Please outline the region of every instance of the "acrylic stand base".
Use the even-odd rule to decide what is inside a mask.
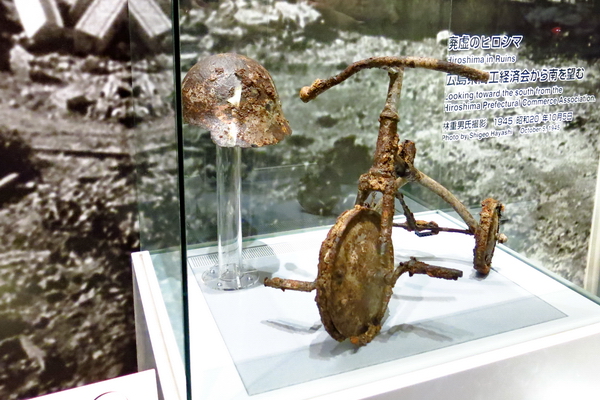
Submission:
[[[234,266],[226,265],[222,267],[226,270],[220,272],[219,266],[215,266],[203,272],[202,276],[202,280],[209,288],[217,290],[237,290],[252,287],[258,282],[258,272],[256,269]]]

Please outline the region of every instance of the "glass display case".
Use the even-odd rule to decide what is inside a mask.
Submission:
[[[152,29],[132,30],[133,86],[155,93],[151,103],[134,103],[134,114],[146,117],[135,128],[142,252],[134,255],[140,325],[147,331],[153,360],[167,372],[159,374],[165,398],[221,399],[381,398],[416,396],[428,387],[432,399],[442,383],[472,399],[497,387],[501,396],[533,394],[544,399],[542,390],[554,390],[566,368],[580,374],[574,392],[596,386],[584,371],[600,350],[585,340],[600,335],[599,266],[597,227],[598,129],[597,103],[600,14],[596,2],[450,1],[222,1],[165,3],[138,14],[132,23],[142,25],[154,15],[170,16],[174,31],[149,38]],[[299,93],[318,79],[310,102],[301,101]],[[486,384],[472,382],[478,371],[493,371]],[[532,366],[545,373],[535,375],[519,366]],[[351,261],[363,249],[367,256]]]

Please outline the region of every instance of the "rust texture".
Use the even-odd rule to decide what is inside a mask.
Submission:
[[[470,235],[474,235],[470,230],[466,229],[452,228],[444,227],[440,227],[436,222],[432,221],[428,221],[416,220],[414,227],[409,223],[393,223],[394,227],[399,227],[404,229],[410,232],[424,232],[428,234],[422,236],[434,235],[442,232],[461,233]]]
[[[492,198],[488,198],[482,201],[482,210],[480,213],[480,222],[475,232],[475,237],[476,245],[474,251],[474,268],[480,273],[486,275],[490,272],[492,259],[494,252],[496,241],[505,242],[505,237],[499,237],[499,220],[504,209],[502,204]]]
[[[431,277],[454,280],[462,276],[462,271],[428,264],[413,258],[394,269],[393,262],[392,227],[399,226],[424,237],[444,231],[475,235],[474,266],[481,273],[488,273],[496,241],[503,242],[507,238],[497,233],[502,205],[494,199],[485,199],[480,223],[476,221],[465,206],[448,190],[415,167],[416,145],[408,140],[401,144],[397,129],[399,118],[397,111],[405,68],[424,68],[462,75],[474,80],[484,81],[488,79],[488,73],[468,67],[429,58],[415,57],[378,57],[356,62],[337,75],[324,80],[317,79],[310,87],[304,87],[300,93],[301,100],[308,102],[326,90],[342,82],[360,70],[368,68],[386,68],[390,80],[385,105],[379,117],[380,124],[372,168],[359,178],[358,191],[354,208],[341,214],[327,236],[320,249],[318,276],[314,282],[301,282],[275,278],[266,282],[268,286],[296,290],[316,289],[316,300],[323,324],[330,336],[339,341],[348,339],[357,346],[367,345],[378,334],[396,281],[403,273],[427,275]],[[398,189],[409,182],[416,182],[434,192],[452,206],[467,224],[467,229],[441,228],[434,222],[416,221]],[[400,201],[407,220],[404,224],[393,224],[396,198]],[[376,191],[383,195],[377,205],[366,200]]]
[[[291,134],[291,129],[283,114],[276,88],[268,71],[256,61],[241,55],[229,53],[210,56],[201,60],[188,71],[182,83],[183,113],[184,120],[189,124],[202,126],[210,130],[212,139],[218,145],[224,147],[258,147],[275,144]]]
[[[413,142],[407,140],[402,144],[396,157],[396,172],[400,179],[405,179],[411,182],[415,182],[427,188],[439,196],[455,210],[467,225],[471,233],[474,233],[477,227],[477,223],[466,206],[459,201],[449,190],[413,166],[413,164],[416,153],[416,147]]]
[[[387,282],[386,276],[393,271],[393,249],[391,244],[384,254],[380,254],[381,226],[381,215],[365,207],[358,205],[342,214],[331,229],[320,250],[316,300],[322,320],[327,331],[333,338],[339,341],[349,338],[354,342],[363,345],[371,341],[381,329],[381,325],[394,285]]]
[[[427,57],[374,57],[359,61],[352,64],[339,74],[324,80],[318,79],[314,81],[312,85],[302,88],[300,92],[300,97],[302,101],[307,102],[315,98],[320,94],[330,88],[342,82],[358,72],[364,69],[378,68],[382,69],[393,68],[422,68],[435,70],[454,74],[464,76],[473,81],[487,81],[490,73],[462,65]]]
[[[462,276],[463,272],[460,270],[436,266],[419,261],[412,256],[409,261],[400,263],[391,278],[395,282],[403,273],[408,272],[410,276],[417,274],[423,274],[437,278],[451,280],[456,280]]]
[[[264,286],[278,288],[284,291],[287,289],[289,290],[302,291],[308,292],[313,291],[316,287],[314,282],[298,281],[296,280],[276,278],[265,278],[264,282]]]

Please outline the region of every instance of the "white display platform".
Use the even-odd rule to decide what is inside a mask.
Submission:
[[[592,372],[600,353],[600,306],[554,279],[532,267],[507,249],[499,247],[494,255],[493,270],[487,278],[478,277],[472,269],[473,238],[465,235],[444,233],[434,236],[420,238],[401,229],[394,229],[394,246],[397,263],[411,256],[432,264],[463,270],[464,276],[456,282],[420,276],[402,276],[397,283],[381,334],[368,346],[357,349],[347,342],[339,343],[330,338],[321,325],[313,293],[285,291],[259,286],[247,290],[232,292],[212,291],[194,279],[215,262],[214,247],[189,251],[188,263],[191,268],[189,287],[191,370],[194,399],[273,399],[344,398],[463,399],[550,398],[537,395],[574,375],[578,384],[572,390],[600,388]],[[256,267],[264,275],[312,281],[316,277],[319,248],[329,229],[324,228],[267,238],[245,243],[244,256],[248,265]],[[417,219],[434,220],[443,226],[459,226],[454,220],[443,214],[431,212],[418,214]],[[163,262],[165,255],[146,255],[139,255],[137,268],[152,268],[147,264]],[[536,369],[530,373],[522,366]]]
[[[47,395],[41,396],[30,400],[126,400],[158,400],[156,375],[153,369],[144,371],[103,381]]]

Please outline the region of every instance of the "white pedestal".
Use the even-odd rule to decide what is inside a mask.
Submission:
[[[600,351],[600,305],[534,268],[507,249],[498,248],[494,258],[494,270],[483,280],[472,271],[473,237],[457,234],[441,234],[423,239],[397,228],[394,233],[395,260],[402,261],[412,256],[432,264],[463,270],[464,276],[456,282],[420,276],[403,276],[397,283],[381,333],[369,346],[357,349],[348,343],[338,343],[328,336],[321,325],[313,293],[285,292],[261,286],[234,292],[213,291],[198,283],[197,277],[214,262],[214,248],[204,248],[188,252],[191,370],[193,399],[208,399],[397,399],[552,399],[564,394],[587,396],[600,388],[595,372]],[[267,275],[311,281],[315,278],[319,247],[328,232],[326,228],[264,238],[245,243],[245,262]],[[145,315],[158,305],[163,309],[148,327],[149,335],[159,330],[151,347],[156,355],[157,343],[174,342],[168,319],[169,311],[161,299],[166,287],[154,278],[150,305],[142,297],[140,309]],[[163,254],[140,253],[133,256],[138,287],[149,282],[139,282],[138,275],[149,276],[169,258]],[[170,355],[161,361],[172,376],[183,370],[182,358]],[[434,220],[443,226],[456,226],[456,222],[438,212],[418,214],[418,219]],[[172,343],[158,346],[163,353],[178,347]]]

